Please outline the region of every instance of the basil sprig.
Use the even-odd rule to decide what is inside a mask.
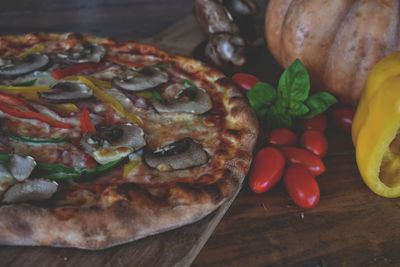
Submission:
[[[269,128],[276,128],[280,127],[291,128],[295,119],[300,118],[311,118],[327,110],[332,105],[338,101],[334,96],[327,92],[318,92],[310,96],[310,79],[306,68],[300,60],[296,59],[283,73],[280,78],[277,90],[268,83],[258,82],[247,94],[248,99],[251,106],[259,119],[262,123],[266,122]]]

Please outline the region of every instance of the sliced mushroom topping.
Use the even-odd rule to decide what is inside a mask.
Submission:
[[[108,90],[107,89],[106,93],[119,101],[123,107],[127,110],[130,110],[133,106],[133,104],[130,98],[129,98],[120,90],[116,88],[112,88]]]
[[[73,49],[65,53],[58,53],[57,56],[59,58],[66,62],[71,63],[86,63],[91,62],[96,63],[101,61],[102,59],[106,54],[106,50],[104,46],[96,44],[85,43],[85,44],[81,46],[77,49]]]
[[[10,158],[9,162],[7,163],[7,167],[8,169],[11,173],[14,178],[19,181],[23,181],[27,179],[30,175],[36,166],[36,162],[35,162],[34,158],[33,158],[29,156],[22,156],[15,154],[13,154]]]
[[[17,182],[8,170],[3,164],[0,164],[0,195],[2,195],[9,187]]]
[[[4,195],[3,202],[10,203],[17,203],[29,201],[36,201],[45,200],[51,198],[56,191],[57,191],[58,185],[57,183],[52,181],[41,179],[37,179],[33,180],[27,180],[22,183],[18,183],[12,186],[8,189]]]
[[[93,92],[91,88],[82,83],[76,82],[67,81],[59,82],[52,86],[50,91],[38,93],[41,98],[46,101],[50,103],[69,103],[72,101],[82,100],[87,99],[93,96]]]
[[[207,153],[200,144],[196,143],[193,139],[189,138],[185,138],[178,141],[169,144],[160,148],[145,153],[144,158],[145,161],[150,167],[155,168],[160,171],[170,171],[175,170],[184,169],[204,164],[208,161],[209,157]]]
[[[172,84],[166,88],[162,95],[166,101],[163,103],[157,100],[153,100],[152,103],[155,109],[160,113],[177,112],[196,114],[202,114],[206,112],[212,108],[212,101],[210,97],[206,91],[200,88],[192,86],[186,87],[181,84]]]
[[[9,64],[5,64],[5,65],[0,67],[0,76],[8,78],[15,77],[27,74],[36,70],[41,69],[48,65],[50,61],[49,57],[47,55],[43,54],[30,54],[20,59],[15,61]]]
[[[140,91],[153,88],[168,81],[168,73],[156,67],[146,67],[136,70],[129,70],[125,72],[120,76],[113,78],[112,81],[113,85],[121,89],[132,91]]]
[[[95,134],[89,134],[84,136],[81,140],[81,144],[87,152],[93,156],[98,163],[103,164],[113,161],[126,156],[132,152],[137,150],[145,146],[144,132],[141,128],[133,124],[123,124],[110,127],[101,127],[97,129]]]

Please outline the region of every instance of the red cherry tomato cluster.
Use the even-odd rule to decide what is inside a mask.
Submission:
[[[292,130],[284,128],[275,129],[268,134],[267,139],[268,145],[257,153],[250,173],[249,184],[251,189],[257,193],[263,193],[269,190],[283,178],[285,187],[289,195],[296,205],[304,209],[314,208],[318,203],[320,196],[320,192],[318,184],[315,178],[325,172],[325,166],[322,158],[326,155],[328,148],[328,143],[324,133],[327,124],[325,115],[320,115],[310,119],[303,121],[300,139]]]

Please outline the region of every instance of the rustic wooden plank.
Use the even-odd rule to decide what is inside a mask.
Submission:
[[[336,152],[327,156],[325,160],[328,172],[317,178],[321,189],[321,201],[315,209],[304,211],[294,206],[281,184],[276,188],[266,194],[258,195],[251,192],[246,184],[228,212],[193,264],[194,266],[384,266],[400,266],[400,255],[398,251],[400,243],[400,231],[398,225],[400,218],[400,199],[386,199],[373,194],[363,183],[358,173],[350,138],[342,133],[334,132],[330,134],[329,143],[333,146],[338,142],[344,142],[347,153],[340,154]]]

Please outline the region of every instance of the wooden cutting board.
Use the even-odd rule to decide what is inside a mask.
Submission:
[[[108,266],[112,267],[125,266],[189,266],[204,245],[240,190],[238,187],[234,196],[214,212],[199,222],[181,228],[115,247],[100,251],[87,251],[75,249],[61,248],[29,247],[16,247],[4,246],[0,248],[0,266],[13,266],[17,267],[28,266],[36,267],[43,266],[51,267],[56,266],[88,266],[92,267],[101,266]],[[190,55],[194,48],[200,44],[204,38],[193,16],[189,16],[179,21],[175,24],[153,37],[143,41],[156,45],[170,53],[185,55]]]

